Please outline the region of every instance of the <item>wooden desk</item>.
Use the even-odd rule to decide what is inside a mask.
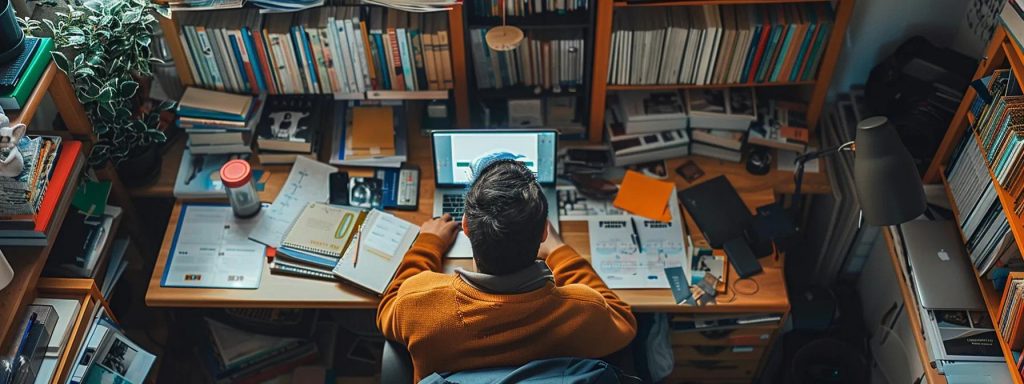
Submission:
[[[344,284],[270,274],[269,266],[265,266],[260,287],[254,290],[234,289],[168,288],[159,285],[165,267],[181,209],[181,201],[174,205],[146,295],[146,305],[157,307],[287,307],[310,308],[376,308],[378,298]],[[759,289],[754,295],[733,295],[732,290],[720,296],[721,305],[704,307],[679,306],[674,304],[670,291],[666,289],[643,289],[617,290],[618,294],[637,311],[716,313],[721,312],[787,312],[789,307],[784,280],[781,261],[767,258],[761,260],[765,272],[753,278]],[[725,174],[736,187],[751,209],[774,201],[774,193],[792,190],[792,173],[776,171],[764,176],[753,176],[732,164],[699,157],[693,157],[708,174],[696,182],[702,182],[720,174]],[[420,206],[417,212],[393,212],[398,216],[415,223],[420,223],[432,217],[434,188],[429,139],[420,134],[416,126],[410,136],[410,163],[417,164],[421,168]],[[589,237],[586,222],[561,222],[564,240],[589,260]],[[272,202],[288,176],[289,166],[270,166],[264,168],[271,173],[265,191],[261,192],[262,201]],[[806,179],[807,191],[828,191],[828,179],[822,174],[810,174]],[[456,267],[472,268],[470,260],[446,260],[445,269],[450,272]],[[370,175],[369,169],[349,169],[350,175]],[[673,174],[673,179],[681,190],[690,184]],[[670,167],[679,166],[685,159],[669,160]],[[740,278],[730,269],[729,283],[734,282]],[[700,240],[699,231],[691,230],[696,239]],[[688,218],[688,227],[696,228]]]

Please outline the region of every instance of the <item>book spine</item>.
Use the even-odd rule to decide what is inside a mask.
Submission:
[[[247,59],[253,72],[253,78],[256,84],[256,89],[261,93],[269,91],[265,78],[264,70],[266,67],[262,60],[260,59],[255,39],[251,29],[248,27],[243,27],[242,32],[243,43],[246,48]]]

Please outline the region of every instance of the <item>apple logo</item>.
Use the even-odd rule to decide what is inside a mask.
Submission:
[[[945,261],[949,261],[950,259],[948,252],[944,249],[940,249],[937,253],[938,256],[940,260]]]

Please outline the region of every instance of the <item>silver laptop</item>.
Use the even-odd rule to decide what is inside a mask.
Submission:
[[[473,180],[471,165],[476,158],[499,151],[507,152],[521,156],[520,160],[535,173],[547,199],[549,220],[558,228],[557,196],[555,191],[556,175],[557,131],[540,129],[474,130],[442,130],[432,132],[432,138],[435,181],[435,190],[433,216],[439,216],[445,213],[451,214],[457,221],[462,219],[465,195]],[[455,258],[472,258],[472,253],[468,239],[461,231],[459,237],[448,256]]]
[[[957,225],[951,221],[938,221],[916,220],[901,225],[905,248],[911,269],[912,279],[922,307],[932,310],[985,310],[975,276],[965,251]]]

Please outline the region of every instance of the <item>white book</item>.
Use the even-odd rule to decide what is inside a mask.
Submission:
[[[363,26],[358,18],[354,17],[351,20],[353,27],[352,31],[354,40],[356,44],[355,48],[356,56],[356,61],[359,68],[358,74],[361,78],[362,81],[358,81],[357,83],[359,91],[362,92],[370,90],[372,85],[370,78],[366,53],[368,48],[362,38],[363,34],[362,30]],[[358,14],[357,12],[353,11],[353,14]]]
[[[341,37],[344,33],[343,29],[338,27],[343,26],[336,17],[330,17],[328,20],[329,39],[332,50],[332,54],[335,59],[333,69],[338,80],[335,91],[339,93],[351,93],[349,89],[344,67],[346,64],[343,45]]]
[[[353,284],[381,295],[390,283],[404,257],[419,233],[418,226],[385,212],[374,209],[368,213],[362,226],[332,272],[337,276]]]
[[[349,87],[355,92],[366,92],[366,85],[363,81],[363,72],[361,56],[365,62],[365,56],[359,49],[362,40],[361,36],[356,35],[355,23],[353,19],[344,19],[344,31],[346,35],[348,58],[346,73],[349,77]]]
[[[692,84],[693,72],[697,62],[703,31],[701,27],[700,19],[701,9],[687,7],[684,11],[687,16],[685,19],[688,32],[688,39],[685,52],[683,56],[683,64],[678,83],[683,84]]]
[[[81,306],[81,302],[73,299],[50,298],[44,297],[37,297],[32,304],[37,305],[47,305],[51,306],[56,310],[58,317],[57,323],[50,338],[45,355],[47,357],[60,357],[64,348],[70,335],[70,330],[76,323]]]

